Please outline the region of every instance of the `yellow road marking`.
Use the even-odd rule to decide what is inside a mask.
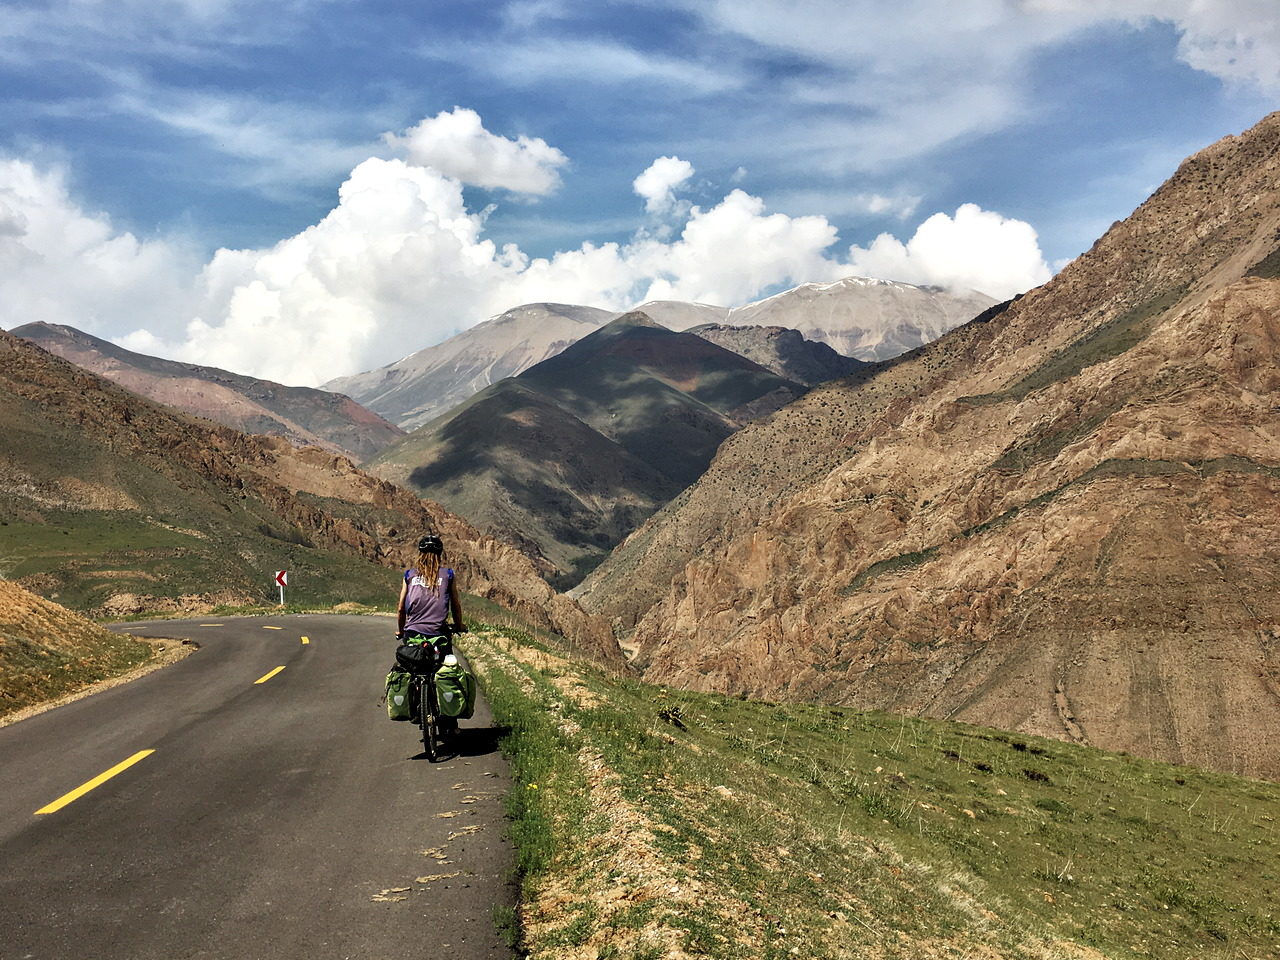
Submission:
[[[301,643],[304,644],[309,644],[310,642],[309,637],[305,636],[301,636]]]
[[[279,626],[264,625],[262,629],[273,630],[281,630],[284,628]]]
[[[155,752],[154,749],[146,749],[137,753],[82,785],[67,793],[51,803],[35,811],[35,815],[44,815],[56,812],[126,769]]]
[[[203,623],[198,625],[201,627],[223,627],[225,624],[217,623]]]
[[[275,668],[262,677],[255,681],[255,684],[261,684],[266,682],[286,668],[282,665]]]

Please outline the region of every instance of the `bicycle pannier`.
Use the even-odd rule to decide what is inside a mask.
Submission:
[[[385,698],[389,719],[396,721],[407,721],[411,719],[410,691],[411,679],[410,672],[394,667],[387,675],[385,691]]]
[[[473,715],[475,700],[475,677],[459,665],[446,665],[440,666],[435,675],[435,685],[440,712],[447,717],[469,719]]]

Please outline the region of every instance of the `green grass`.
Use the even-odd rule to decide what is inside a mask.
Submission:
[[[1280,247],[1278,247],[1257,263],[1247,272],[1246,276],[1270,279],[1280,278]]]
[[[78,644],[53,644],[31,636],[19,625],[0,624],[0,716],[37,704],[53,700],[86,686],[124,673],[147,662],[153,655],[153,647],[130,637],[106,633],[97,633]]]
[[[307,546],[302,538],[262,526],[205,519],[184,527],[180,518],[155,518],[127,511],[45,510],[39,521],[7,517],[0,520],[0,575],[29,584],[38,592],[72,609],[94,612],[113,594],[128,593],[167,599],[190,595],[236,597],[237,601],[270,605],[277,596],[272,576],[277,569],[289,569],[288,600],[314,607],[328,607],[344,601],[379,606],[398,590],[396,572],[354,557]]]
[[[1159,317],[1179,302],[1185,294],[1185,288],[1177,288],[1152,298],[1106,322],[1054,354],[1038,367],[1019,380],[994,393],[961,398],[962,402],[980,405],[1022,400],[1031,393],[1074,376],[1086,368],[1111,359],[1132,348],[1150,333]]]
[[[1280,913],[1272,895],[1280,886],[1280,786],[973,726],[816,705],[774,704],[658,688],[561,661],[546,661],[484,629],[467,641],[500,719],[514,731],[505,743],[518,777],[512,808],[522,863],[526,946],[534,956],[551,956],[571,945],[591,944],[603,956],[665,955],[670,948],[715,957],[807,957],[901,956],[1054,956],[1054,941],[1071,940],[1111,957],[1212,958],[1280,955]],[[604,850],[616,808],[629,811],[642,857],[610,857]],[[670,895],[611,904],[609,890],[645,891],[655,879]],[[618,799],[601,806],[596,781],[583,776],[587,769],[605,771]],[[563,695],[565,680],[584,684],[599,701]],[[566,890],[578,895],[557,900],[549,893]]]

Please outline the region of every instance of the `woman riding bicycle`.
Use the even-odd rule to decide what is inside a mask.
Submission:
[[[444,637],[443,641],[437,644],[441,655],[451,652],[451,645],[448,639],[451,633],[466,632],[453,570],[442,566],[444,558],[443,543],[437,535],[427,534],[418,541],[418,556],[415,565],[405,571],[398,604],[397,615],[398,621],[397,638],[408,642]],[[446,618],[452,613],[452,627],[446,627]]]
[[[441,538],[429,533],[418,541],[418,556],[414,566],[405,571],[397,609],[397,640],[404,644],[420,644],[431,649],[428,660],[436,666],[457,661],[447,655],[452,654],[451,635],[466,631],[453,570],[443,567],[444,551]],[[421,685],[415,684],[410,691],[410,716],[419,719]],[[457,730],[457,720],[451,717],[440,717],[432,723],[438,722],[440,731],[450,733]],[[452,626],[445,622],[452,612]]]

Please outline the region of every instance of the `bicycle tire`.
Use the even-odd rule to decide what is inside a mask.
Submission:
[[[434,685],[429,675],[425,675],[419,679],[419,711],[424,751],[431,762],[439,761],[441,754],[441,736],[437,712],[432,694]]]

